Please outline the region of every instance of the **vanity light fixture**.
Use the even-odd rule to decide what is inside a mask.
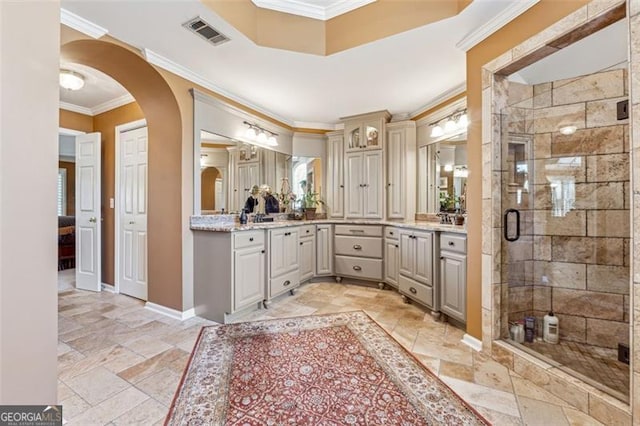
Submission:
[[[79,90],[85,85],[84,76],[76,72],[70,70],[62,69],[59,75],[59,83],[62,88],[73,91]]]
[[[453,171],[453,165],[451,164],[448,164],[444,165],[444,170],[445,172],[449,172]]]
[[[573,125],[568,125],[570,126],[566,126],[560,127],[559,132],[564,135],[570,135],[575,133],[577,129],[577,127]]]
[[[457,111],[450,115],[429,125],[432,127],[430,135],[432,138],[436,138],[462,130],[467,128],[469,123],[466,109]]]
[[[277,146],[278,144],[276,137],[278,135],[255,124],[244,121],[243,123],[248,126],[245,135],[248,139],[252,140],[260,144],[271,146]]]

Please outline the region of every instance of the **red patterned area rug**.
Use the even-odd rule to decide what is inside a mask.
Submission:
[[[488,423],[393,339],[364,312],[345,313],[241,323],[203,328],[166,420],[166,425],[449,425],[482,425]]]

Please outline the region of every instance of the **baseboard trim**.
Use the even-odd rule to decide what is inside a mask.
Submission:
[[[194,308],[184,311],[180,311],[160,305],[150,302],[146,302],[144,307],[152,311],[166,316],[177,320],[182,321],[195,317],[195,310]]]
[[[115,288],[114,286],[109,284],[103,283],[101,283],[101,289],[104,291],[112,293],[116,293]]]
[[[470,347],[474,350],[477,351],[481,351],[482,349],[482,341],[466,333],[463,337],[462,342]]]

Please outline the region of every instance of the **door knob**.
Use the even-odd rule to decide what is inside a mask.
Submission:
[[[136,223],[134,221],[130,221],[130,222],[128,223],[132,225]]]
[[[97,221],[96,217],[91,217],[89,220],[90,223],[96,223]]]

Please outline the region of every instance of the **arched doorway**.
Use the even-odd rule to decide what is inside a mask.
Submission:
[[[94,40],[75,40],[61,46],[61,57],[66,61],[87,65],[112,77],[128,90],[138,103],[147,121],[149,139],[148,162],[148,271],[149,285],[148,298],[150,302],[177,310],[183,311],[182,275],[181,190],[182,122],[178,103],[170,86],[155,68],[134,52],[110,42]],[[111,245],[103,249],[103,270],[113,270],[113,233],[114,211],[103,204],[104,233],[111,236]],[[114,156],[113,147],[105,147],[102,156]]]

